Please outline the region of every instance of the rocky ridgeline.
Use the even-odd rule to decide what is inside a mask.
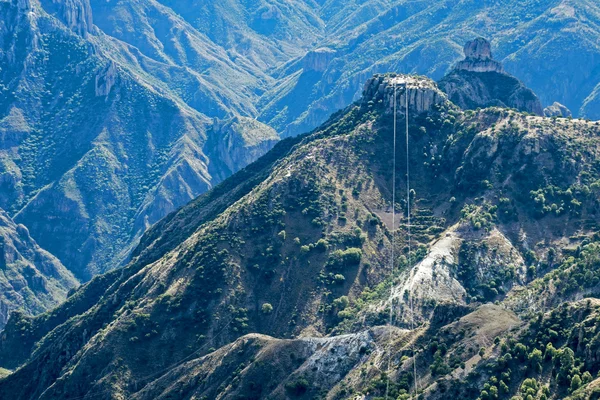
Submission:
[[[405,109],[406,97],[408,92],[408,102],[410,110],[419,114],[431,110],[435,105],[444,103],[448,101],[447,96],[439,89],[434,81],[428,78],[422,76],[402,75],[376,75],[368,80],[364,87],[363,94],[363,103],[383,101],[385,108],[389,113],[393,113],[394,101],[394,91],[396,91],[397,112],[403,114]]]

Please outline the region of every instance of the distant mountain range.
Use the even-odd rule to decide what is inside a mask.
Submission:
[[[580,117],[600,119],[598,102],[600,6],[592,0],[410,1],[279,1],[63,0],[13,0],[0,2],[0,205],[17,224],[24,224],[37,244],[53,255],[81,281],[126,263],[142,234],[155,223],[267,152],[282,137],[294,136],[315,129],[334,112],[359,99],[365,81],[375,73],[394,71],[423,74],[439,80],[463,58],[463,43],[480,36],[490,40],[497,60],[536,94],[542,108],[558,101]]]

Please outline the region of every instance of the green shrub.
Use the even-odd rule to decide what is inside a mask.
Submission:
[[[271,314],[273,311],[273,306],[269,303],[264,303],[261,308],[261,312],[264,314]]]
[[[300,378],[293,381],[288,382],[285,384],[285,388],[288,393],[294,396],[300,396],[304,394],[308,390],[309,386],[309,382],[304,378]]]
[[[314,246],[316,250],[323,252],[327,250],[329,246],[328,242],[324,239],[320,239]]]
[[[362,250],[358,248],[350,248],[346,250],[337,250],[330,254],[327,264],[328,267],[340,269],[346,267],[354,266],[359,264],[362,256]]]

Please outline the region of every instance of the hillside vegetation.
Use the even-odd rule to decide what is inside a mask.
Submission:
[[[558,398],[582,396],[595,390],[598,314],[598,214],[600,205],[599,124],[580,120],[541,117],[497,107],[464,111],[453,105],[431,80],[421,77],[384,75],[368,80],[362,100],[335,115],[314,133],[281,141],[265,156],[154,226],[143,236],[129,266],[92,279],[54,310],[34,318],[19,314],[11,318],[0,341],[0,366],[15,371],[0,382],[0,398],[20,399],[95,396],[148,399],[193,398],[381,398],[388,387],[394,398],[407,399],[413,388],[413,365],[416,361],[418,391],[427,399]],[[404,132],[399,132],[397,151],[397,204],[392,204],[393,87],[396,79],[408,80],[408,89],[398,88],[398,103],[410,99],[408,160],[411,166],[411,191],[406,193]],[[409,254],[405,196],[412,197],[411,250]],[[397,126],[404,126],[404,111],[400,107]],[[394,275],[390,261],[391,246],[395,246]],[[392,226],[392,206],[397,209],[397,226]],[[387,325],[393,300],[393,326]]]

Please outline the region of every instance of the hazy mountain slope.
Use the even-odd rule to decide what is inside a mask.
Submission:
[[[538,94],[544,105],[549,105],[558,100],[569,108],[578,116],[598,120],[597,95],[595,89],[600,78],[598,70],[589,66],[598,65],[599,39],[598,30],[599,26],[600,6],[597,2],[586,0],[562,1],[552,5],[538,17],[512,31],[507,31],[502,37],[495,40],[507,71],[517,76]]]
[[[248,156],[229,161],[228,170],[222,171],[215,167],[209,172],[210,159],[205,154],[212,150],[217,158],[223,154],[207,148],[207,132],[213,121],[205,116],[227,116],[236,108],[243,111],[246,100],[235,91],[215,91],[222,83],[208,76],[204,78],[164,59],[152,59],[130,46],[107,36],[91,25],[91,12],[87,3],[3,3],[2,7],[5,35],[2,73],[8,95],[0,103],[3,114],[0,124],[3,133],[0,154],[2,162],[2,192],[0,204],[14,214],[17,222],[25,224],[39,243],[53,253],[81,279],[87,280],[94,274],[119,265],[120,260],[127,257],[127,250],[148,226],[210,188],[214,184],[268,150],[274,142],[273,134],[264,130],[255,131],[252,143],[234,142],[227,151],[234,153],[236,145],[245,146]],[[221,50],[212,49],[202,38],[192,37],[197,57],[189,62],[199,69],[202,64],[208,74],[214,67],[224,74],[240,77],[239,70]],[[175,82],[187,83],[198,92],[183,91],[194,98],[199,111],[187,105],[164,83],[172,77]],[[227,84],[240,86],[232,78]]]
[[[515,326],[524,326],[536,303],[549,307],[592,293],[570,283],[585,252],[573,254],[571,248],[596,242],[599,174],[597,167],[599,126],[592,123],[527,116],[500,108],[463,112],[450,103],[430,79],[412,78],[408,86],[413,116],[410,121],[413,202],[412,253],[408,254],[404,207],[404,144],[398,141],[398,211],[396,277],[386,281],[390,268],[392,132],[392,77],[377,76],[367,83],[363,101],[334,116],[326,125],[311,135],[280,143],[267,156],[161,222],[147,233],[128,268],[94,279],[63,306],[41,317],[10,320],[1,347],[8,366],[25,365],[0,383],[1,392],[15,398],[108,395],[152,397],[229,394],[265,383],[257,399],[272,394],[311,392],[299,379],[309,380],[322,364],[329,370],[313,388],[334,394],[360,390],[370,398],[382,394],[382,369],[387,361],[380,345],[391,338],[399,356],[393,363],[394,390],[411,387],[407,375],[411,353],[410,340],[417,340],[420,387],[435,389],[438,379],[450,379],[448,367],[465,362],[482,379],[487,379],[487,362],[478,355],[480,347],[493,348],[488,338],[506,334],[523,341]],[[406,297],[415,299],[417,330],[374,338],[364,331],[387,322],[390,283],[394,283],[396,324],[408,329]],[[249,332],[291,337],[350,332],[355,336],[285,342],[253,336],[205,358],[194,359]],[[264,364],[256,362],[263,356],[277,368],[272,380],[257,381]],[[548,273],[558,290],[534,293],[543,286],[534,278]],[[338,371],[329,353],[353,354]],[[472,390],[460,378],[455,388],[471,398]],[[515,369],[511,391],[526,377]],[[429,351],[441,340],[449,340],[444,352]],[[562,347],[571,332],[560,332],[555,344]],[[199,373],[216,384],[205,385],[191,378]],[[270,346],[291,346],[298,350],[273,352]],[[240,388],[227,380],[238,369]],[[315,353],[314,344],[321,343],[332,351]],[[590,267],[587,282],[593,285],[597,270]],[[21,343],[37,343],[30,356]],[[273,356],[289,352],[295,354],[279,360]],[[92,300],[103,285],[106,294]],[[398,100],[402,105],[405,93],[399,89]],[[479,305],[499,300],[501,306]],[[434,399],[439,392],[433,390],[426,395]],[[181,379],[185,386],[171,386]],[[461,296],[439,296],[459,292]],[[496,349],[488,353],[493,361]]]
[[[16,225],[10,218],[4,210],[0,209],[0,329],[3,329],[11,313],[18,309],[32,315],[39,314],[57,305],[65,299],[68,291],[75,288],[78,284],[77,280],[71,274],[57,259],[39,247],[30,236],[26,228],[22,225]]]
[[[210,117],[223,117],[238,113],[245,115],[256,115],[254,102],[256,93],[262,91],[268,82],[268,76],[243,57],[234,57],[204,34],[196,29],[172,10],[158,2],[126,1],[111,2],[91,1],[91,8],[98,28],[111,39],[116,38],[121,42],[116,46],[124,46],[126,60],[151,76],[154,81],[161,82],[165,91],[176,95],[189,106]]]
[[[491,39],[496,58],[505,64],[506,71],[516,76],[536,92],[545,106],[558,101],[573,110],[581,110],[579,114],[594,119],[595,89],[599,79],[595,67],[599,53],[597,43],[600,10],[596,2],[584,0],[565,0],[513,2],[509,0],[493,2],[448,0],[444,1],[399,1],[393,2],[371,1],[360,5],[367,16],[372,9],[378,12],[366,21],[355,19],[350,11],[359,7],[353,2],[345,7],[335,2],[326,2],[323,11],[335,14],[331,19],[331,37],[326,33],[317,46],[335,50],[336,56],[316,75],[300,65],[287,73],[286,84],[263,95],[261,119],[289,135],[308,130],[327,118],[328,114],[359,97],[362,82],[374,73],[392,71],[413,72],[440,79],[456,61],[462,59],[461,48],[466,41],[478,36]],[[284,109],[280,104],[288,104],[297,97],[303,101],[303,107]]]
[[[261,70],[268,71],[279,63],[288,61],[291,57],[302,55],[318,38],[324,26],[318,14],[318,1],[310,0],[230,0],[215,2],[160,0],[162,4],[171,8],[195,27],[236,57],[242,57]]]

